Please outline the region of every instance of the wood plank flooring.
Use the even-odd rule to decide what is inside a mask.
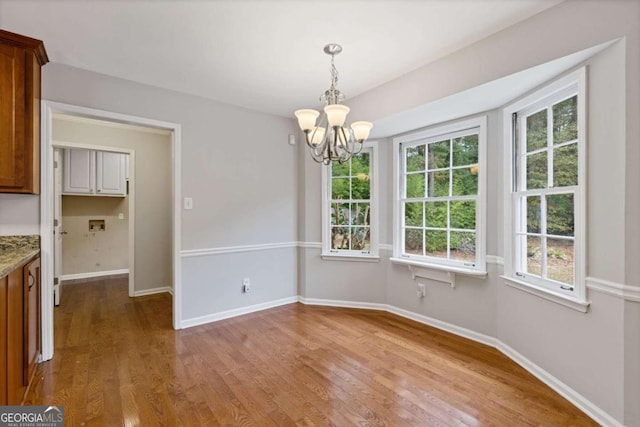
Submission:
[[[181,426],[286,426],[290,425],[379,426],[583,426],[598,425],[575,407],[495,349],[387,313],[293,304],[180,331],[171,329],[171,297],[167,294],[128,299],[126,278],[64,285],[61,306],[55,309],[55,358],[39,365],[35,381],[24,404],[65,406],[66,426]]]

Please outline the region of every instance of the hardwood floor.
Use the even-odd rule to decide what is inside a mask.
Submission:
[[[293,304],[180,331],[171,329],[171,297],[167,294],[128,299],[126,278],[63,286],[61,306],[55,309],[55,359],[40,365],[25,405],[64,405],[66,426],[96,425],[275,426],[297,425],[448,426],[582,426],[597,425],[583,413],[495,349],[384,312],[308,306]]]

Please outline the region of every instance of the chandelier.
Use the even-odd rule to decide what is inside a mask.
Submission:
[[[324,47],[324,52],[331,56],[331,86],[320,98],[326,105],[320,121],[316,126],[316,121],[320,114],[317,110],[309,109],[303,109],[295,111],[299,126],[305,134],[306,141],[314,161],[328,165],[333,161],[341,163],[349,161],[353,155],[358,154],[362,149],[364,141],[368,138],[373,123],[365,121],[354,122],[349,126],[345,127],[346,117],[350,110],[348,106],[340,104],[344,99],[344,94],[336,88],[338,81],[338,72],[334,63],[334,57],[342,51],[342,47],[337,44],[329,44]]]

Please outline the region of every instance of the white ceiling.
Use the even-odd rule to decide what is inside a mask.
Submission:
[[[330,85],[329,58],[321,50],[329,42],[340,43],[345,50],[335,60],[341,76],[339,86],[348,99],[448,54],[555,5],[563,0],[341,0],[267,0],[170,1],[80,0],[0,0],[0,28],[43,39],[51,61],[283,116],[291,117],[294,109],[317,106],[318,96]]]

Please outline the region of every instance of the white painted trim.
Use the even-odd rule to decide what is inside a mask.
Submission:
[[[289,297],[253,305],[211,314],[204,316],[183,320],[181,323],[181,328],[187,328],[214,322],[230,318],[263,310],[297,302],[299,299],[297,295],[292,297]]]
[[[503,169],[505,175],[503,180],[504,214],[504,244],[505,262],[504,275],[514,287],[545,298],[542,294],[548,289],[549,296],[545,299],[560,302],[554,295],[563,292],[552,280],[530,277],[526,280],[534,285],[528,289],[516,277],[517,263],[521,246],[517,245],[515,230],[519,228],[518,205],[518,193],[513,191],[513,171],[512,114],[534,109],[539,105],[544,106],[550,105],[549,99],[553,97],[563,98],[565,94],[576,92],[579,98],[578,107],[578,188],[574,196],[575,222],[574,244],[575,252],[575,285],[572,295],[567,294],[568,299],[581,302],[586,302],[586,250],[587,246],[586,217],[586,190],[587,184],[586,153],[588,149],[587,114],[588,95],[587,90],[587,68],[583,66],[561,77],[508,105],[503,108],[503,140],[504,144]],[[550,121],[547,126],[553,126]]]
[[[370,172],[372,176],[370,183],[370,199],[371,210],[370,233],[370,253],[363,256],[369,256],[375,258],[379,257],[379,230],[380,226],[379,215],[379,166],[378,141],[366,141],[363,146],[363,150],[370,150],[371,155]],[[321,210],[321,226],[322,240],[321,244],[323,257],[334,256],[344,259],[350,257],[360,258],[363,251],[351,250],[353,251],[343,250],[332,252],[330,245],[330,237],[331,229],[330,225],[329,204],[330,195],[329,190],[331,178],[329,174],[329,167],[322,166],[321,173]]]
[[[181,128],[179,124],[100,110],[50,101],[41,100],[41,185],[40,208],[41,261],[42,333],[42,361],[50,360],[54,354],[53,303],[53,147],[52,123],[54,114],[62,114],[92,118],[134,125],[169,130],[172,135],[172,172],[173,176],[172,191],[174,205],[172,231],[173,235],[173,287],[174,291],[173,306],[173,327],[179,329],[182,315],[181,298],[181,261],[179,253],[181,246]]]
[[[406,310],[391,305],[360,302],[307,298],[299,297],[300,302],[304,304],[337,307],[367,309],[386,311],[404,318],[412,320],[495,348],[529,372],[581,410],[601,425],[616,427],[624,426],[605,411],[542,368],[506,344],[496,338],[480,333],[446,322]]]
[[[602,293],[624,299],[625,300],[633,302],[640,302],[640,287],[627,285],[592,277],[586,277],[586,285],[588,289],[597,292]]]
[[[60,280],[63,281],[81,279],[101,277],[114,275],[129,274],[129,269],[120,269],[116,270],[104,271],[95,272],[91,272],[79,273],[73,274],[61,275]]]
[[[546,288],[539,287],[533,284],[502,275],[501,277],[504,281],[506,285],[511,287],[538,297],[561,305],[583,313],[587,312],[591,302],[589,301],[577,299],[565,294],[558,293]]]
[[[505,355],[518,364],[581,410],[601,425],[615,427],[623,427],[623,425],[610,415],[569,386],[530,360],[503,342],[497,340],[495,347]]]
[[[309,248],[318,249],[322,249],[322,243],[320,242],[296,242],[298,243],[298,247],[303,248]]]
[[[218,255],[223,254],[248,252],[269,250],[276,249],[297,247],[300,242],[283,242],[281,243],[276,243],[236,246],[228,247],[206,248],[202,249],[184,250],[180,252],[180,256],[183,258]]]
[[[380,244],[379,246],[379,250],[384,251],[392,252],[393,250],[393,246],[392,244],[388,244],[384,243],[386,244]]]
[[[299,297],[300,302],[306,305],[313,305],[334,307],[363,309],[384,311],[388,311],[388,305],[379,303],[358,302],[341,300],[335,300],[323,299],[311,298]]]
[[[172,288],[167,286],[168,287],[161,287],[155,288],[136,291],[134,293],[133,297],[137,297],[156,294],[163,293],[169,293],[173,295],[173,290]]]
[[[404,265],[411,267],[415,267],[423,269],[429,269],[464,275],[479,278],[486,278],[488,272],[474,269],[468,269],[452,266],[441,264],[434,264],[422,262],[410,259],[399,258],[391,257],[390,259],[392,263]],[[424,273],[415,275],[413,270],[411,275],[429,278],[432,278]],[[433,279],[441,281],[440,279]],[[448,280],[447,283],[451,283]]]
[[[486,262],[491,264],[504,265],[504,258],[494,255],[487,255],[486,258]]]
[[[350,254],[332,253],[327,254],[321,254],[321,259],[329,261],[337,261],[360,262],[364,262],[377,263],[381,260],[379,256],[365,255]]]

